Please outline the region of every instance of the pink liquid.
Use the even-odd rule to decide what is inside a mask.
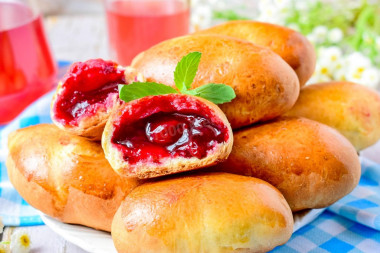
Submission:
[[[149,0],[131,0],[123,1],[109,1],[106,6],[108,25],[109,38],[112,57],[120,64],[125,65],[129,65],[134,57],[139,53],[164,40],[175,37],[187,34],[189,30],[189,9],[186,3],[178,0],[163,0],[159,1]]]
[[[0,2],[0,106],[0,124],[8,122],[18,115],[24,108],[40,96],[52,89],[55,83],[56,73],[56,66],[52,57],[44,32],[41,17],[34,15],[28,7],[20,3]]]

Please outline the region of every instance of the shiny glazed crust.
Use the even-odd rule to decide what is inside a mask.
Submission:
[[[268,182],[280,190],[288,202],[293,212],[310,208],[322,208],[330,205],[352,191],[359,181],[361,168],[357,154],[352,144],[335,130],[327,126],[311,120],[302,118],[283,118],[269,123],[253,127],[234,133],[234,147],[227,161],[212,169],[215,170],[256,177]]]
[[[286,115],[293,116],[299,116],[308,118],[328,125],[336,129],[348,139],[353,145],[359,151],[376,143],[380,138],[380,95],[375,91],[361,85],[348,82],[329,82],[310,85],[305,87],[301,90],[300,96],[295,105]]]
[[[135,165],[131,165],[123,159],[123,154],[111,142],[114,130],[114,121],[118,119],[122,110],[131,110],[134,105],[138,104],[140,100],[135,100],[124,104],[119,108],[115,109],[105,127],[102,138],[102,146],[106,157],[114,170],[119,174],[126,177],[149,178],[172,174],[180,172],[193,170],[213,165],[226,160],[232,149],[233,141],[233,135],[232,130],[228,121],[224,114],[219,107],[207,100],[193,96],[187,96],[198,100],[207,105],[207,106],[213,114],[221,120],[228,130],[229,138],[227,142],[220,143],[216,145],[211,154],[208,154],[205,158],[199,159],[194,157],[189,159],[180,157],[173,158],[169,158],[161,164],[147,163],[139,163]]]
[[[190,35],[165,41],[138,55],[132,62],[132,66],[146,77],[148,81],[153,81],[166,84],[175,87],[173,73],[177,64],[183,56],[194,51],[200,51],[202,55],[198,71],[193,84],[193,88],[209,83],[223,83],[233,87],[237,96],[232,102],[220,105],[220,107],[226,115],[233,129],[249,125],[255,122],[269,120],[282,114],[293,106],[299,94],[299,84],[297,76],[290,66],[277,55],[267,48],[257,46],[249,42],[229,37],[216,35]]]
[[[316,56],[315,51],[311,43],[300,33],[288,28],[274,24],[246,20],[242,21],[233,21],[224,23],[198,32],[198,34],[217,34],[229,36],[250,41],[255,44],[269,48],[279,55],[293,68],[297,75],[301,86],[303,86],[307,82],[314,72],[316,61]]]
[[[53,107],[57,100],[57,96],[59,96],[62,91],[62,83],[60,82],[54,95],[52,100],[51,107],[51,116],[53,123],[61,129],[69,132],[76,135],[82,136],[94,141],[100,141],[106,123],[113,108],[121,103],[117,94],[107,99],[108,103],[106,108],[99,109],[95,115],[87,116],[80,119],[78,126],[66,125],[62,124],[57,120],[54,112]],[[126,67],[125,72],[125,76],[126,80],[134,81],[135,79],[139,81],[145,81],[142,75],[137,72],[132,67]]]
[[[136,188],[122,203],[116,214],[112,224],[112,236],[115,246],[119,253],[126,252],[130,253],[137,252],[210,252],[266,252],[278,245],[284,244],[291,236],[293,228],[293,219],[291,211],[281,193],[268,183],[258,179],[224,173],[209,173],[173,178],[146,184]]]
[[[9,153],[7,164],[9,179],[20,194],[29,204],[46,214],[66,223],[79,224],[106,231],[110,231],[113,217],[122,200],[134,188],[138,185],[138,181],[131,179],[122,179],[114,172],[105,158],[100,144],[89,141],[85,138],[73,135],[59,129],[55,125],[43,124],[18,130],[10,135],[8,143]]]

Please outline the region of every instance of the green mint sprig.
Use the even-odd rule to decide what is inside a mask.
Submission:
[[[119,95],[120,99],[126,102],[152,95],[161,95],[179,93],[197,96],[208,100],[216,104],[220,104],[229,102],[236,97],[234,90],[229,85],[211,83],[198,87],[194,89],[190,89],[197,72],[201,57],[201,52],[192,52],[182,58],[180,62],[178,63],[174,72],[174,81],[179,92],[175,89],[169,86],[163,84],[152,82],[134,82],[128,85],[119,85]]]

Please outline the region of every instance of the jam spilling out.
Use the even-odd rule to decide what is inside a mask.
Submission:
[[[96,113],[98,109],[105,106],[106,101],[110,94],[118,93],[118,84],[125,84],[126,82],[123,68],[118,68],[115,62],[98,59],[82,62],[74,63],[62,81],[62,91],[58,97],[54,107],[56,117],[62,124],[68,124],[77,125],[77,118],[85,114],[92,115]]]
[[[208,150],[211,150],[216,144],[221,143],[226,140],[227,131],[224,126],[217,126],[204,117],[196,115],[190,115],[179,113],[163,113],[161,112],[136,121],[128,125],[122,125],[116,128],[111,140],[112,143],[116,144],[123,153],[125,161],[131,164],[135,164],[139,162],[149,162],[160,163],[161,158],[172,157],[181,157],[188,158],[195,157],[200,159],[206,157]]]

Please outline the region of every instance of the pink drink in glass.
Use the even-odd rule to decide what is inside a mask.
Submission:
[[[119,63],[125,65],[129,65],[134,57],[139,53],[164,40],[175,37],[187,34],[189,31],[189,7],[187,1],[173,0],[117,0],[113,1],[106,1],[106,9],[108,25],[109,40],[112,58]]]
[[[20,2],[4,2],[0,1],[0,124],[8,122],[16,116],[28,105],[33,101],[54,87],[57,69],[48,45],[43,28],[42,19],[40,15],[35,15],[29,7]]]

